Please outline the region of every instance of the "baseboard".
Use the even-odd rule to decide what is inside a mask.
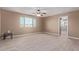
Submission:
[[[27,35],[36,34],[34,33],[41,34],[47,34],[51,35],[60,36],[56,33],[52,33],[48,32],[33,32],[35,33],[31,32],[33,33],[21,34],[12,36],[15,38],[22,37]]]
[[[68,36],[68,38],[72,39],[76,39],[79,40],[79,38],[77,37]]]
[[[55,33],[47,32],[43,32],[43,33],[52,35],[59,36],[59,34]]]
[[[20,34],[12,36],[15,38],[20,37],[22,37],[27,35],[36,34],[34,33],[40,34],[43,32],[32,32],[32,33]]]
[[[18,35],[14,35],[13,37],[21,37],[27,35],[35,34],[35,33],[42,34],[46,34],[58,36],[60,35],[56,33],[46,32],[34,32],[34,33],[30,33]],[[72,39],[76,39],[79,40],[79,38],[78,37],[68,36],[68,38]]]

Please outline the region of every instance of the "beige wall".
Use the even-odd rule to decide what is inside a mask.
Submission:
[[[58,34],[58,16],[50,16],[48,17],[47,17],[43,20],[45,20],[44,23],[45,24],[44,27],[44,31],[53,33]]]
[[[28,15],[21,14],[13,12],[2,10],[1,11],[1,16],[2,14],[1,19],[1,29],[2,31],[1,32],[3,33],[8,31],[9,30],[13,32],[15,33],[13,34],[25,34],[29,32],[40,32],[41,30],[41,25],[42,21],[41,23],[41,18],[34,17],[35,18],[37,23],[36,24],[37,26],[33,28],[21,28],[19,24],[19,20],[20,16],[24,16],[33,17]]]
[[[45,17],[41,17],[41,32],[44,32],[45,30]]]
[[[78,37],[79,39],[79,11],[75,11],[77,12],[72,12],[68,14],[69,18],[69,28],[68,26],[69,30],[68,28],[69,32],[69,36]]]
[[[75,12],[64,13],[66,14],[61,14],[53,16],[51,16],[44,18],[47,20],[44,21],[45,25],[45,31],[54,33],[58,33],[58,26],[59,26],[58,22],[58,18],[61,16],[68,16],[68,28],[69,36],[78,37],[79,39],[79,11],[73,11]]]
[[[0,11],[0,35],[1,33],[1,9]]]
[[[59,25],[58,22],[58,18],[61,16],[68,16],[69,20],[68,18],[68,26],[69,36],[78,37],[79,37],[79,11],[76,11],[63,14],[56,15],[43,18],[39,18],[35,17],[36,18],[37,24],[35,25],[38,25],[34,28],[20,28],[19,24],[19,20],[20,16],[26,16],[33,17],[33,16],[21,14],[19,13],[13,12],[2,10],[1,11],[1,18],[0,16],[1,20],[1,24],[0,22],[1,28],[0,29],[2,33],[7,31],[10,30],[13,32],[15,33],[13,34],[25,34],[29,32],[41,32],[42,31],[54,33],[58,34],[58,29]]]

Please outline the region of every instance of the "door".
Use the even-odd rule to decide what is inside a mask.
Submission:
[[[64,16],[60,17],[60,35],[63,36],[68,36],[68,16]]]

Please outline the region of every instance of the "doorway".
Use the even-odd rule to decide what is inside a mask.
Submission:
[[[59,35],[64,36],[68,36],[68,16],[63,16],[59,18]]]

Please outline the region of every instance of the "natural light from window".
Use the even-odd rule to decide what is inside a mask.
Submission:
[[[34,18],[22,16],[21,18],[20,16],[20,27],[35,27],[36,25],[36,19]]]

